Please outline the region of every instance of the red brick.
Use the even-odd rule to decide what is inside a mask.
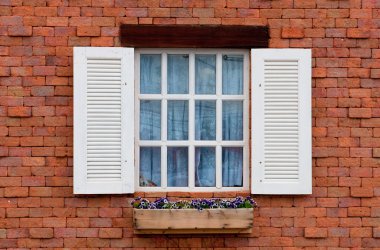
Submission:
[[[351,196],[354,197],[373,197],[373,188],[371,187],[352,187],[351,190]]]
[[[370,148],[350,148],[350,156],[353,157],[371,157],[372,155],[372,149]]]
[[[348,208],[348,216],[353,217],[361,217],[370,216],[371,212],[371,209],[366,207],[350,207],[352,208]]]
[[[372,14],[372,10],[370,9],[350,9],[350,17],[353,18],[371,18]]]
[[[6,216],[7,218],[18,217],[28,217],[29,215],[29,208],[6,208]]]
[[[112,226],[112,222],[111,218],[90,218],[90,226],[93,227],[110,227]]]
[[[31,92],[32,96],[53,96],[54,94],[54,87],[52,86],[35,86],[31,87]]]
[[[51,197],[52,195],[52,188],[50,187],[30,187],[29,190],[29,195],[32,197]]]
[[[60,16],[66,16],[71,17],[76,16],[80,16],[80,8],[78,7],[58,7],[57,12],[59,17]]]
[[[8,115],[11,117],[30,117],[31,115],[31,108],[29,107],[8,107]]]
[[[366,28],[348,28],[347,31],[347,37],[350,38],[369,38],[371,33],[370,34],[370,29]]]
[[[100,27],[91,26],[89,27],[85,26],[81,26],[77,28],[77,36],[100,36]]]
[[[380,148],[374,148],[373,151],[373,157],[375,157],[380,158]]]
[[[48,16],[52,17],[53,16],[57,16],[57,7],[35,7],[35,16]]]
[[[4,192],[4,197],[27,197],[28,195],[28,188],[26,187],[5,187]]]
[[[61,228],[66,227],[66,218],[43,218],[43,227],[56,227]]]
[[[160,7],[182,7],[182,0],[160,0]]]
[[[77,208],[77,217],[97,217],[99,216],[98,209],[99,208]]]
[[[88,228],[90,225],[89,218],[67,218],[67,227],[78,228]]]
[[[54,26],[52,27],[59,26],[68,26],[68,17],[47,17],[47,21],[46,25],[49,26]]]
[[[305,228],[305,237],[308,238],[326,238],[327,236],[327,229],[325,228]]]
[[[228,8],[249,8],[249,0],[228,0],[226,1],[227,7]]]
[[[111,217],[122,217],[122,212],[121,208],[99,208],[99,216],[102,217],[106,217],[104,218]]]
[[[304,33],[304,29],[302,28],[297,28],[285,27],[283,28],[282,29],[282,38],[303,38],[305,34]]]
[[[354,118],[371,118],[372,116],[372,110],[369,108],[350,108],[349,111],[349,117]]]
[[[75,238],[76,236],[77,229],[73,228],[54,228],[54,237],[57,238]]]
[[[372,228],[368,227],[366,228],[350,228],[350,237],[372,237]]]
[[[40,198],[36,197],[28,197],[26,198],[19,198],[18,201],[18,207],[40,207]]]
[[[376,238],[380,238],[380,228],[373,228],[373,237]]]
[[[53,238],[54,234],[53,229],[51,228],[30,228],[29,233],[30,231],[30,237],[33,238]]]

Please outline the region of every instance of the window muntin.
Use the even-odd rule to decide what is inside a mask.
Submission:
[[[136,191],[211,191],[248,190],[249,173],[248,168],[248,101],[248,67],[249,55],[247,50],[173,49],[158,50],[152,49],[142,49],[135,52],[137,81],[136,88],[136,129],[136,176],[140,177],[136,184]]]

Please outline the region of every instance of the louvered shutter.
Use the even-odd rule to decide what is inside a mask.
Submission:
[[[74,49],[74,194],[96,194],[129,193],[134,193],[134,121],[134,48],[78,47]]]
[[[251,95],[252,121],[251,137],[252,137],[251,153],[252,159],[251,190],[253,194],[311,194],[312,188],[311,123],[311,50],[305,49],[251,49],[251,55],[252,91]]]

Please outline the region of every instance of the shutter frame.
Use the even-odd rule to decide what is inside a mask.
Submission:
[[[251,136],[252,140],[251,149],[251,194],[312,194],[312,159],[311,132],[312,128],[311,119],[311,49],[251,49],[251,75],[252,86],[251,97],[252,121]],[[272,161],[285,162],[285,171],[281,170],[281,174],[288,175],[288,177],[279,177],[284,179],[269,178],[271,171],[265,161],[265,152],[269,153],[265,146],[272,143],[264,144],[265,138],[270,138],[271,135],[265,136],[264,132],[270,130],[268,126],[265,131],[265,116],[264,111],[269,110],[268,106],[263,105],[265,99],[269,104],[271,99],[264,95],[270,91],[265,92],[264,88],[270,84],[269,81],[265,82],[265,72],[270,72],[271,69],[278,70],[286,74],[294,74],[295,64],[276,69],[276,64],[270,68],[270,62],[278,61],[288,63],[297,62],[297,88],[298,92],[296,95],[298,99],[297,117],[298,123],[297,132],[298,136],[294,135],[288,135],[280,129],[280,134],[281,140],[293,139],[292,144],[296,139],[298,143],[298,179],[293,179],[289,176],[294,173],[290,169],[290,163],[286,167],[286,161],[290,162],[289,157],[283,156],[273,156]],[[288,96],[295,95],[292,90]],[[273,132],[273,138],[278,138]],[[282,112],[279,107],[276,111]],[[269,62],[266,66],[264,62]]]
[[[94,47],[75,47],[74,50],[74,194],[109,194],[134,193],[134,48]],[[120,122],[116,130],[121,131],[121,137],[118,143],[120,150],[112,154],[113,160],[117,159],[115,164],[117,169],[117,177],[113,178],[107,178],[106,174],[94,175],[104,177],[103,179],[98,177],[94,179],[88,178],[94,170],[88,172],[88,146],[87,141],[88,133],[88,119],[87,115],[88,105],[88,91],[93,85],[89,85],[87,69],[92,66],[88,63],[92,60],[99,60],[100,63],[107,65],[107,60],[111,60],[120,61],[120,68],[113,69],[118,78],[113,82],[114,92],[110,97],[114,95],[120,98],[121,106],[117,108],[112,105],[112,110],[105,110],[118,114]],[[94,146],[96,151],[105,152],[104,142]],[[106,169],[106,165],[103,165],[101,171],[112,175],[112,170]],[[96,129],[102,129],[110,133],[109,127],[100,125]],[[96,108],[91,110],[92,113],[98,114]],[[107,83],[100,83],[104,89]],[[103,104],[95,102],[98,108]],[[103,70],[107,71],[105,66],[96,74]],[[120,82],[120,88],[116,86],[118,81]],[[95,158],[99,157],[99,155],[95,154]],[[104,158],[103,163],[108,159]],[[94,136],[98,135],[95,131]],[[109,67],[113,67],[110,63]]]

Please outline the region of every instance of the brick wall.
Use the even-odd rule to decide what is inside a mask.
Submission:
[[[252,249],[261,247],[288,248],[372,248],[380,246],[380,53],[379,45],[380,31],[380,1],[374,0],[138,0],[0,0],[0,216],[0,248],[78,247],[154,249],[170,247],[177,248]],[[128,202],[131,196],[74,197],[72,193],[72,70],[72,46],[119,46],[118,29],[120,23],[135,24],[208,24],[237,25],[270,25],[270,48],[313,48],[313,195],[297,197],[260,196],[256,197],[261,207],[255,211],[254,230],[250,236],[174,237],[140,237],[133,234],[131,210]],[[157,193],[146,196],[161,196],[166,194]],[[235,196],[233,192],[222,196]],[[214,194],[203,194],[210,197]]]

